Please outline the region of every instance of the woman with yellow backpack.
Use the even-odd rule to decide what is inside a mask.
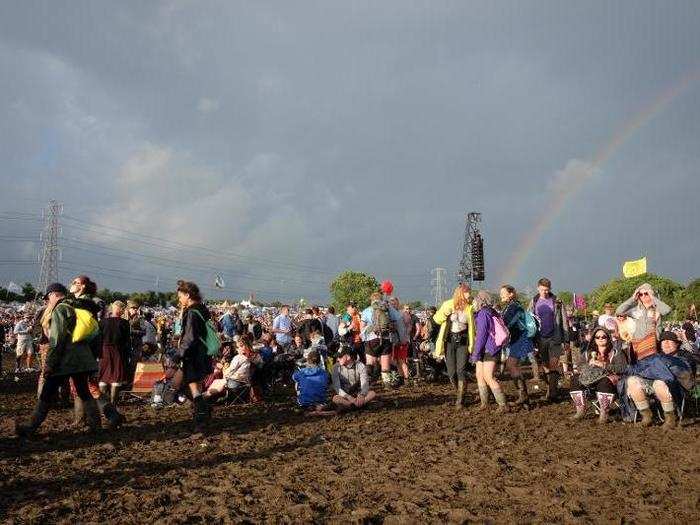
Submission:
[[[74,339],[79,338],[87,341],[95,358],[100,359],[103,345],[99,323],[103,316],[104,308],[103,303],[96,296],[98,285],[87,276],[81,274],[72,280],[69,291],[72,296],[68,301],[75,309],[76,317],[76,332]],[[100,411],[107,421],[107,430],[114,430],[123,424],[125,418],[117,411],[115,403],[118,390],[113,393],[114,401],[110,398],[110,393],[106,384],[99,385],[97,377],[90,377],[88,384],[92,395],[96,398]],[[80,398],[75,396],[75,422],[78,427],[81,423],[82,410]]]

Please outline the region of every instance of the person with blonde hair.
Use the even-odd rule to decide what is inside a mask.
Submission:
[[[452,298],[444,302],[433,316],[433,320],[441,327],[435,345],[435,356],[444,356],[448,376],[451,383],[456,389],[455,407],[460,408],[464,406],[466,382],[466,372],[467,358],[473,349],[475,334],[474,319],[471,302],[471,287],[466,283],[462,283],[455,288]]]
[[[126,305],[121,301],[115,301],[110,305],[109,316],[103,318],[100,322],[100,327],[102,335],[102,342],[99,363],[98,382],[100,391],[106,396],[109,387],[110,402],[116,407],[118,400],[119,388],[127,381],[127,360],[130,353],[131,340],[129,323],[122,316]]]

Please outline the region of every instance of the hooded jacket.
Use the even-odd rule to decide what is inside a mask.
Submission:
[[[71,305],[64,301],[60,301],[55,307],[52,313],[49,328],[49,349],[45,360],[46,365],[51,371],[52,375],[69,375],[81,373],[91,373],[98,370],[97,362],[87,341],[72,343],[72,336],[76,321],[75,311]]]

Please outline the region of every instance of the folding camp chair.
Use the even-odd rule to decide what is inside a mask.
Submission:
[[[222,399],[222,402],[227,405],[234,404],[241,404],[249,402],[251,391],[251,386],[245,386],[240,388],[232,389],[226,388],[225,393]]]
[[[150,395],[156,382],[165,378],[165,371],[163,365],[158,362],[139,362],[136,366],[133,383],[131,389],[121,392],[126,396],[133,399],[145,402],[145,396]]]

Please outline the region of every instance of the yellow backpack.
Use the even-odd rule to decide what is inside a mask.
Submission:
[[[90,311],[83,309],[74,307],[76,322],[72,335],[72,343],[74,343],[91,340],[96,336],[99,331],[99,326],[96,320]]]

